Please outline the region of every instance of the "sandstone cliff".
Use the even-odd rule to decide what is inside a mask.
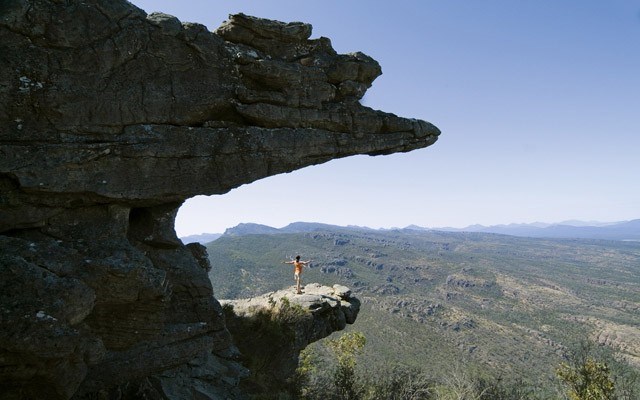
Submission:
[[[213,34],[200,24],[182,23],[168,14],[147,14],[124,0],[7,0],[0,3],[0,301],[0,392],[4,398],[85,398],[94,396],[168,398],[211,398],[234,395],[238,380],[245,374],[207,275],[209,264],[204,248],[196,244],[184,246],[174,233],[174,218],[182,201],[197,194],[220,194],[256,179],[355,154],[378,155],[412,150],[434,144],[440,131],[431,124],[365,108],[358,101],[381,71],[376,61],[361,53],[337,55],[327,38],[309,39],[312,26],[302,23],[282,23],[235,14]]]

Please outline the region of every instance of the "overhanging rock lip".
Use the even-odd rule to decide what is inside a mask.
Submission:
[[[8,92],[7,128],[0,136],[0,175],[13,176],[18,184],[9,194],[15,228],[23,225],[17,216],[28,213],[27,207],[68,208],[70,197],[78,196],[83,206],[100,206],[111,201],[137,207],[184,200],[197,195],[221,194],[254,180],[353,155],[384,155],[426,147],[434,143],[441,131],[426,121],[404,118],[363,106],[359,100],[381,71],[379,63],[363,53],[337,54],[327,38],[310,39],[310,24],[272,21],[240,14],[231,16],[218,33],[186,30],[177,18],[161,13],[141,18],[140,10],[123,1],[101,11],[102,26],[127,24],[127,29],[108,30],[114,38],[99,35],[97,42],[106,40],[105,46],[85,46],[98,28],[81,23],[95,14],[95,9],[85,7],[69,10],[55,36],[47,36],[25,49],[24,58],[10,53],[1,72],[16,83],[30,78],[43,80],[47,96],[27,96],[21,92]],[[40,14],[16,16],[10,23],[21,27],[5,39],[24,38],[48,25],[51,19],[42,15],[63,12],[54,2],[44,2]],[[70,59],[57,42],[64,39],[77,46],[77,60],[94,60],[101,72]],[[159,73],[146,74],[142,85],[127,72],[152,70]],[[134,31],[162,45],[145,47]],[[34,71],[19,71],[12,67],[23,64],[26,57]],[[74,90],[46,91],[54,87],[63,87],[73,80]],[[112,41],[122,44],[122,54],[113,51]],[[100,98],[88,98],[83,92],[102,93]],[[67,31],[84,33],[69,40]],[[252,56],[237,58],[239,49]],[[28,226],[46,223],[29,219]]]
[[[81,193],[85,207],[91,203],[104,204],[110,201],[129,203],[133,206],[150,205],[170,201],[181,201],[196,195],[223,194],[234,188],[259,179],[336,159],[360,154],[381,155],[410,151],[429,146],[438,140],[439,130],[428,122],[414,120],[413,125],[420,128],[419,133],[411,132],[363,133],[337,132],[313,128],[268,128],[252,126],[240,126],[228,128],[186,127],[171,125],[142,124],[128,126],[120,137],[120,143],[91,141],[85,145],[78,145],[79,141],[59,144],[52,147],[41,145],[24,153],[24,145],[5,145],[8,154],[13,154],[31,168],[10,170],[16,187],[13,191],[31,195],[60,195],[64,202],[60,207],[67,207],[68,197]],[[133,184],[134,175],[118,173],[123,170],[135,171],[146,176],[148,182],[163,182],[172,185]],[[188,179],[176,179],[173,174],[184,175],[183,169],[198,171]],[[238,173],[252,164],[256,166],[251,174]],[[69,173],[69,168],[82,170],[83,174]],[[42,164],[37,161],[47,158],[49,162]]]

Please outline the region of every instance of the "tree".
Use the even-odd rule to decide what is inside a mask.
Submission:
[[[562,363],[556,371],[557,375],[568,388],[567,393],[571,400],[614,400],[615,385],[610,376],[609,366],[604,362],[599,361],[590,355],[590,345],[587,343],[583,343],[579,351],[574,356],[573,364]]]
[[[366,343],[366,337],[360,332],[350,332],[343,335],[339,338],[328,342],[328,346],[332,351],[337,362],[337,366],[334,372],[334,382],[336,389],[336,394],[339,399],[348,400],[352,400],[357,399],[361,391],[356,382],[355,365],[356,367],[356,356],[361,353]]]

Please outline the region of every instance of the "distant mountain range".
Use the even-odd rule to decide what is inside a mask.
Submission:
[[[434,229],[422,228],[417,229],[436,230],[458,232],[475,232],[492,233],[524,237],[553,238],[570,238],[593,239],[618,240],[632,240],[636,241],[640,240],[640,218],[635,220],[611,223],[587,223],[579,221],[568,221],[556,224],[544,224],[540,223],[499,225],[491,226],[474,225],[464,228],[459,229],[455,228],[438,228]]]
[[[180,238],[184,244],[187,244],[197,242],[202,243],[202,244],[211,242],[219,238],[223,234],[215,233],[203,233],[201,234],[191,235]]]
[[[640,219],[620,222],[568,221],[553,224],[536,222],[528,224],[516,224],[485,226],[481,225],[473,225],[463,228],[444,227],[440,228],[430,228],[411,225],[404,228],[380,229],[381,231],[392,230],[407,230],[491,233],[523,237],[542,238],[564,238],[587,239],[620,240],[640,241]],[[243,223],[228,229],[222,234],[207,233],[187,236],[181,238],[185,244],[194,242],[207,243],[214,241],[223,235],[228,236],[241,236],[255,234],[300,233],[311,232],[324,229],[366,229],[374,231],[374,229],[355,226],[340,227],[323,223],[294,222],[282,228],[276,228],[265,225],[250,223]]]
[[[181,237],[181,240],[186,244],[196,242],[204,244],[211,242],[222,236],[242,236],[256,234],[300,233],[311,232],[316,230],[333,228],[346,229],[351,229],[326,224],[302,222],[294,222],[282,228],[276,228],[265,225],[250,223],[242,223],[234,227],[226,229],[223,234],[217,233],[206,233]]]

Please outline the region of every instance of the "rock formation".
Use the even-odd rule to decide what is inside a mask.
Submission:
[[[364,107],[358,101],[381,71],[376,61],[361,53],[337,55],[327,38],[309,39],[312,26],[302,23],[283,23],[239,15],[232,16],[214,34],[199,24],[183,23],[168,14],[147,14],[124,0],[6,0],[0,3],[0,312],[0,392],[4,398],[38,398],[59,399],[95,397],[202,398],[233,397],[237,380],[245,374],[206,272],[210,267],[204,249],[196,243],[185,247],[174,233],[174,218],[182,201],[197,194],[220,194],[260,178],[355,154],[385,154],[425,147],[435,142],[440,131],[428,122],[403,118]]]
[[[347,324],[354,324],[360,308],[360,301],[351,295],[351,290],[343,285],[325,286],[315,283],[305,285],[303,295],[295,295],[295,287],[266,294],[248,299],[228,300],[219,300],[223,307],[229,309],[226,314],[227,326],[243,356],[243,362],[252,369],[251,377],[244,382],[243,389],[249,392],[264,393],[274,393],[287,386],[287,381],[293,376],[298,365],[299,354],[307,345],[328,336],[333,332],[344,329]],[[253,335],[258,330],[262,331],[260,335]],[[270,324],[275,329],[267,329]],[[254,370],[253,366],[260,366]]]

